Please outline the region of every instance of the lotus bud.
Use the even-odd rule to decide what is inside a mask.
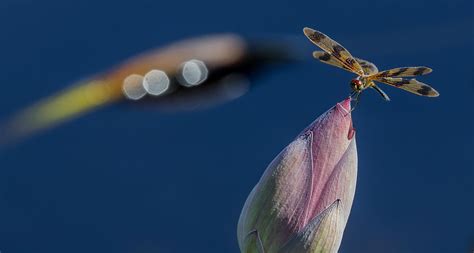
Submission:
[[[279,154],[270,164],[259,181],[246,200],[238,222],[238,240],[241,253],[292,253],[337,252],[340,246],[343,234],[349,215],[355,191],[357,172],[357,154],[355,136],[355,131],[352,126],[350,99],[346,99],[329,110],[319,117]]]

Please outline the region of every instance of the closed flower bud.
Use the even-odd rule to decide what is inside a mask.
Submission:
[[[242,253],[292,253],[337,252],[341,242],[344,229],[348,219],[355,191],[357,171],[357,154],[355,136],[350,113],[350,100],[346,99],[332,108],[318,118],[308,127],[275,158],[268,167],[261,178],[248,197],[241,213],[238,225],[238,241]]]

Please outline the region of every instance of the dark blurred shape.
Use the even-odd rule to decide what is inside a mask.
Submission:
[[[150,96],[146,96],[137,103],[131,100],[129,103],[144,105],[154,104],[155,109],[169,111],[190,110],[201,109],[217,105],[238,98],[256,86],[257,82],[252,81],[260,74],[264,73],[266,68],[275,66],[282,63],[289,63],[297,60],[297,54],[290,47],[290,43],[275,42],[275,40],[245,41],[240,38],[233,36],[235,42],[240,41],[227,50],[223,48],[224,44],[216,45],[216,54],[210,54],[205,57],[196,57],[182,63],[176,72],[168,72],[171,80],[170,89],[173,91],[157,99]],[[227,54],[227,59],[220,57]],[[232,58],[230,54],[235,54]]]
[[[251,41],[235,34],[224,34],[201,37],[182,41],[137,56],[104,73],[99,74],[90,79],[79,82],[71,87],[57,94],[42,100],[18,113],[1,128],[0,144],[14,141],[81,115],[102,106],[122,101],[130,103],[148,104],[153,103],[168,110],[194,109],[218,104],[238,97],[247,91],[250,87],[248,79],[264,67],[278,63],[288,63],[297,59],[290,49],[291,45],[287,43],[276,42],[269,40]]]

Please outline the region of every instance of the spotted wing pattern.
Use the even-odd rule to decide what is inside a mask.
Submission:
[[[330,54],[323,51],[314,51],[313,53],[313,57],[319,60],[324,63],[337,67],[344,69],[348,71],[352,72],[354,71],[350,69],[342,64],[332,56]]]
[[[364,75],[364,71],[360,65],[345,48],[330,38],[326,35],[320,32],[310,28],[304,28],[304,33],[310,41],[332,56],[333,56],[335,60],[339,62],[345,69],[350,71],[359,75]]]
[[[378,73],[378,68],[372,63],[365,60],[359,58],[355,58],[358,63],[359,63],[363,70],[366,76],[367,75],[372,75]]]
[[[350,69],[342,64],[334,57],[328,53],[323,51],[314,51],[313,53],[313,57],[319,60],[324,63],[337,67],[344,69],[348,71],[353,72],[354,71]],[[377,67],[372,63],[362,59],[357,58],[353,58],[360,64],[366,76],[367,75],[372,75],[377,73],[378,71]]]
[[[381,77],[374,80],[376,81],[390,85],[410,92],[418,95],[431,97],[435,97],[439,96],[439,93],[434,89],[428,85],[418,81],[415,79],[393,78],[391,77]]]
[[[390,77],[410,77],[428,74],[432,72],[432,69],[427,67],[420,66],[418,67],[401,67],[383,71],[378,73],[371,78]]]

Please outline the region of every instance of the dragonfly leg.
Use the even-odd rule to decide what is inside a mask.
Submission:
[[[358,106],[360,99],[361,92],[352,92],[355,93],[353,96],[351,96],[352,101],[355,101],[355,103],[351,110],[351,112],[354,111],[357,106]]]

